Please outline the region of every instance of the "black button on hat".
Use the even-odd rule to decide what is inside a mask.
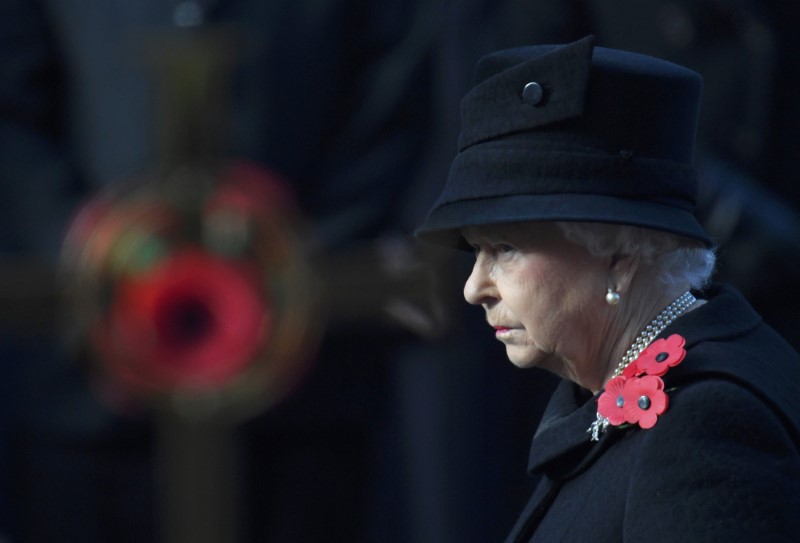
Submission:
[[[693,213],[698,183],[692,161],[702,85],[701,76],[687,68],[650,56],[595,46],[592,35],[569,44],[522,47],[498,51],[482,58],[476,67],[477,83],[461,101],[461,131],[456,155],[443,191],[416,235],[422,240],[453,247],[465,247],[459,230],[468,226],[530,221],[576,221],[626,224],[669,232],[713,245]]]
[[[523,102],[531,106],[536,106],[540,104],[544,96],[544,91],[541,85],[538,82],[532,81],[526,84],[523,89],[522,96]]]

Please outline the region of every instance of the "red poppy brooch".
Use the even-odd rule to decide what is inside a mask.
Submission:
[[[668,337],[656,340],[640,353],[638,357],[608,382],[598,400],[597,419],[588,430],[592,435],[592,441],[598,441],[600,436],[609,426],[620,427],[637,424],[644,429],[652,428],[659,418],[668,408],[668,397],[664,389],[664,383],[661,378],[668,370],[681,362],[685,356],[685,339],[676,333]]]

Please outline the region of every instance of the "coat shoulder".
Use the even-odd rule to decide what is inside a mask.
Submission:
[[[720,541],[779,541],[800,540],[800,529],[795,518],[800,508],[800,453],[791,433],[779,414],[748,388],[726,379],[708,379],[683,385],[670,393],[670,407],[652,430],[637,429],[631,437],[638,442],[630,467],[626,532],[632,541],[654,540],[653,533],[664,533],[656,541],[697,541],[697,533],[713,534]]]

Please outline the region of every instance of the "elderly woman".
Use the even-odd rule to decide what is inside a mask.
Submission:
[[[701,86],[700,77],[690,70],[650,57],[595,46],[591,36],[569,45],[528,47],[496,52],[478,62],[477,84],[463,100],[459,149],[443,192],[416,235],[429,242],[474,250],[476,260],[463,292],[468,302],[483,307],[489,325],[515,366],[545,368],[565,378],[554,393],[533,440],[528,468],[541,481],[507,541],[528,542],[800,541],[800,358],[731,287],[707,285],[714,266],[713,244],[692,214],[697,183],[691,165]]]

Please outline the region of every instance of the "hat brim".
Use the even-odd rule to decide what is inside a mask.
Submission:
[[[468,249],[460,230],[465,227],[520,222],[551,221],[568,221],[621,224],[653,229],[700,241],[707,247],[713,247],[714,243],[691,212],[685,209],[645,200],[629,199],[600,195],[571,194],[536,194],[493,197],[450,202],[433,209],[423,225],[414,232],[416,237],[426,242],[458,249]]]

